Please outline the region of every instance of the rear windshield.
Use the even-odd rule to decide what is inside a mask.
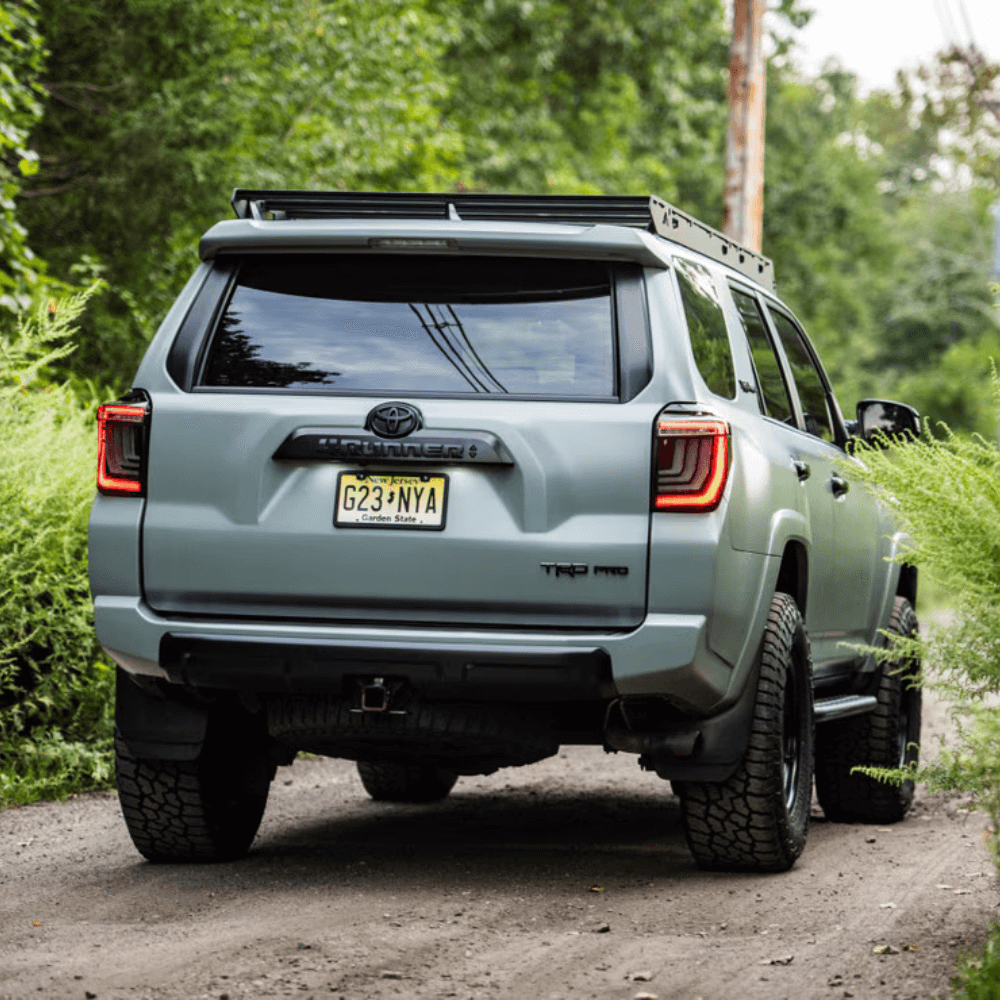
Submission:
[[[616,391],[611,272],[606,263],[522,258],[316,254],[291,254],[245,259],[215,333],[200,383],[206,386],[391,393],[473,393],[554,396],[614,397]]]

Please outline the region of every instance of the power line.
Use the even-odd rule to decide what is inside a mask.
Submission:
[[[975,36],[968,13],[965,0],[956,0],[960,15],[965,27],[968,43],[969,48],[976,48]]]
[[[945,45],[949,47],[959,44],[958,31],[948,4],[948,0],[932,0],[935,11],[941,27]]]

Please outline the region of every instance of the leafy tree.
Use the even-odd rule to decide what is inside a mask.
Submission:
[[[40,169],[25,191],[24,216],[34,245],[60,274],[105,275],[113,289],[87,322],[73,364],[78,372],[126,383],[156,323],[192,270],[196,237],[223,213],[233,186],[424,188],[448,181],[447,161],[460,146],[456,133],[441,122],[436,105],[446,86],[437,60],[450,32],[421,0],[280,0],[267,4],[219,0],[38,0],[50,55],[42,84],[48,96],[45,117],[32,136],[40,155]]]
[[[41,117],[43,92],[37,81],[43,70],[45,51],[42,37],[38,27],[37,10],[34,0],[4,0],[0,5],[0,311],[14,312],[27,306],[45,268],[26,243],[26,231],[17,218],[15,202],[22,180],[38,171],[38,157],[28,142],[29,133]]]
[[[773,67],[769,75],[766,125],[764,251],[775,260],[775,271],[782,296],[795,309],[817,343],[836,385],[845,399],[858,394],[860,370],[877,355],[881,314],[885,312],[898,246],[884,203],[878,193],[879,168],[865,143],[855,141],[852,130],[857,112],[856,82],[853,75],[833,68],[814,80],[803,80],[787,68]]]
[[[920,112],[922,123],[942,135],[949,156],[958,163],[965,165],[979,182],[990,188],[994,196],[1000,194],[1000,63],[991,63],[975,47],[965,48],[954,46],[941,54],[935,63],[920,70],[915,76],[927,91]]]
[[[443,106],[446,119],[455,125],[463,140],[459,177],[466,188],[505,191],[582,193],[657,193],[714,219],[719,217],[724,179],[720,171],[726,116],[728,41],[721,0],[681,0],[668,4],[652,0],[533,0],[432,0],[434,9],[459,29],[443,63],[454,81]]]
[[[991,181],[969,173],[963,186],[955,181],[961,155],[954,152],[954,138],[971,118],[953,87],[949,103],[936,98],[929,69],[918,78],[900,74],[895,90],[858,99],[853,75],[833,67],[814,80],[804,79],[788,68],[774,65],[769,78],[764,250],[775,259],[781,293],[800,314],[820,347],[843,401],[850,404],[862,396],[901,398],[954,427],[994,432],[994,413],[976,388],[1000,337],[995,299],[988,280]]]
[[[882,176],[879,182],[899,243],[875,361],[883,388],[955,427],[996,435],[995,412],[979,389],[989,370],[989,357],[1000,357],[1000,311],[989,279],[992,230],[989,205],[1000,193],[1000,174],[996,167],[1000,143],[1000,100],[994,92],[1000,73],[1000,65],[989,65],[978,53],[954,48],[914,74],[900,73],[893,94],[873,94],[861,108],[857,127],[871,143]]]

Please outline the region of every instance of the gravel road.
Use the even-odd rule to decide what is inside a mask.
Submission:
[[[775,876],[708,874],[696,870],[685,847],[677,803],[666,783],[639,771],[632,757],[572,746],[541,765],[461,780],[449,800],[428,807],[371,803],[349,763],[308,758],[280,770],[264,822],[248,860],[213,866],[152,866],[133,851],[112,794],[98,794],[0,812],[0,998],[116,998],[168,1000],[267,998],[514,998],[518,1000],[670,998],[928,998],[945,993],[956,955],[979,944],[1000,900],[1000,888],[984,847],[985,818],[962,811],[956,801],[922,794],[907,820],[891,829],[829,824],[815,806],[807,849],[792,872]],[[925,746],[947,725],[944,710],[931,699],[925,710]]]

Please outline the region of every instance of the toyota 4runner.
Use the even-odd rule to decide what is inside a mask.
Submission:
[[[355,760],[365,789],[377,800],[426,802],[446,797],[458,778],[538,761],[573,743],[630,753],[679,793],[687,842],[701,867],[780,871],[792,866],[805,842],[814,775],[820,804],[830,819],[887,823],[903,817],[914,791],[851,773],[854,765],[898,766],[916,755],[921,700],[912,661],[879,665],[862,648],[881,642],[880,632],[915,633],[916,571],[897,559],[904,542],[870,494],[850,482],[853,441],[919,432],[917,413],[898,403],[866,399],[847,423],[801,324],[773,293],[772,263],[656,198],[235,191],[236,219],[216,224],[200,241],[201,264],[158,329],[126,398],[100,407],[98,491],[90,520],[90,573],[99,641],[117,665],[116,772],[123,814],[137,849],[151,861],[218,860],[244,855],[256,834],[276,767],[303,751]]]

